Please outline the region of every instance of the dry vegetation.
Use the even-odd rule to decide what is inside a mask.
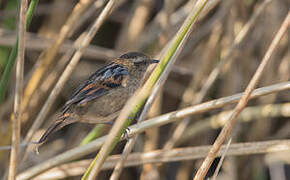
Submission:
[[[139,119],[145,121],[131,127],[129,145],[124,141],[119,142],[103,165],[97,179],[140,179],[145,180],[164,179],[193,179],[203,161],[220,132],[231,132],[223,137],[227,138],[209,169],[205,178],[225,179],[282,180],[290,179],[290,121],[290,90],[289,11],[290,3],[286,0],[235,0],[209,0],[200,15],[184,46],[177,49],[179,55],[170,60],[175,64],[164,72],[171,70],[167,78],[165,73],[158,82],[161,88],[154,90]],[[64,128],[52,136],[39,150],[40,154],[36,154],[34,145],[17,147],[17,141],[24,142],[36,141],[48,126],[76,87],[98,68],[126,51],[139,51],[160,59],[175,35],[194,6],[196,0],[62,0],[41,0],[36,7],[31,24],[25,29],[25,18],[19,15],[18,0],[0,0],[0,80],[3,81],[4,72],[8,65],[8,57],[18,35],[19,39],[17,62],[9,75],[9,82],[2,101],[0,88],[0,146],[11,145],[14,138],[13,150],[0,150],[0,179],[14,179],[17,173],[17,179],[80,179],[86,171],[102,145],[107,142],[103,136],[109,133],[110,127],[102,125],[74,124]],[[236,110],[244,110],[232,112],[246,87],[255,88],[247,102],[246,93]],[[258,67],[263,60],[265,67],[259,66],[263,72],[258,79],[253,78],[255,74],[259,75]],[[12,119],[21,120],[21,131],[19,140],[19,124]],[[121,156],[123,149],[127,149],[128,157]],[[16,154],[18,147],[20,151],[17,159]],[[24,75],[20,72],[24,65]],[[222,130],[225,124],[228,131]],[[233,118],[238,115],[237,123]]]

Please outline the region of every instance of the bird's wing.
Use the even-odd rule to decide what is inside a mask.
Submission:
[[[82,105],[88,102],[104,95],[111,91],[110,90],[126,86],[126,83],[129,77],[129,73],[126,68],[122,66],[117,64],[111,63],[98,70],[93,74],[89,77],[89,79],[79,86],[79,88],[75,91],[71,97],[66,103],[63,108],[62,112],[63,114],[67,112],[73,104],[74,105]]]

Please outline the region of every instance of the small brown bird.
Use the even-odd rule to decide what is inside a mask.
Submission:
[[[145,73],[149,65],[154,63],[158,63],[159,61],[150,58],[142,53],[136,52],[129,52],[117,58],[111,63],[99,69],[93,74],[83,83],[79,87],[65,104],[58,119],[47,129],[38,142],[39,143],[43,143],[49,135],[67,125],[75,122],[96,123],[101,123],[112,124],[118,115],[120,111],[130,96],[140,87]]]

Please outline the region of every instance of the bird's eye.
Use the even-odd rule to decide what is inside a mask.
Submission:
[[[146,64],[146,61],[141,59],[141,60],[134,61],[134,65],[139,65]]]

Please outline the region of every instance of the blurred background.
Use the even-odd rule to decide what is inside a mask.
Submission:
[[[196,104],[242,92],[246,87],[289,10],[290,2],[286,0],[239,0],[210,0],[201,14],[195,27],[174,66],[165,84],[155,101],[147,117],[150,118]],[[58,97],[41,127],[33,136],[33,140],[37,140],[52,121],[56,114],[78,85],[97,69],[125,52],[132,51],[139,51],[157,58],[161,51],[178,30],[196,1],[192,0],[119,0],[108,17],[83,53],[82,57]],[[25,70],[24,82],[25,84],[21,133],[22,140],[34,121],[78,45],[83,33],[87,31],[109,1],[103,0],[41,0],[37,6],[26,37]],[[288,139],[290,135],[290,103],[290,94],[288,90],[250,100],[234,128],[232,134],[232,143],[239,143]],[[227,111],[233,108],[234,104],[197,115],[187,117],[189,123],[176,141],[172,141],[172,135],[179,123],[173,123],[148,130],[139,137],[133,152],[148,152],[162,148],[195,147],[212,144],[220,131]],[[274,179],[290,179],[290,152],[281,155],[260,153],[255,155],[226,156],[217,179],[251,179],[255,180]],[[39,149],[39,156],[30,148],[26,159],[18,167],[21,172],[59,154],[78,146],[95,125],[78,124],[68,126],[57,132]],[[120,179],[170,179],[192,179],[203,159],[188,159],[177,161],[139,165],[123,169]],[[17,0],[0,0],[0,78],[2,77],[12,47],[16,40],[19,5]],[[258,85],[262,87],[282,82],[289,81],[290,71],[289,30],[280,42]],[[0,105],[0,146],[11,145],[11,117],[13,110],[15,83],[15,66],[9,78],[9,83],[3,100]],[[79,179],[89,163],[65,170],[75,172],[49,177],[41,179]],[[9,165],[9,151],[0,151],[0,177],[3,177]],[[46,52],[50,52],[52,44],[59,40],[65,25],[70,28],[62,43],[55,47],[57,53],[48,59]],[[204,87],[211,72],[218,67],[220,68],[219,74],[205,91]],[[109,179],[113,169],[103,170],[98,179]],[[116,147],[112,154],[120,154],[126,142],[122,141]],[[220,159],[217,157],[206,177],[211,177]],[[97,153],[91,153],[78,160],[91,159]],[[111,126],[105,126],[100,135],[107,134]],[[67,20],[75,16],[69,26]]]

